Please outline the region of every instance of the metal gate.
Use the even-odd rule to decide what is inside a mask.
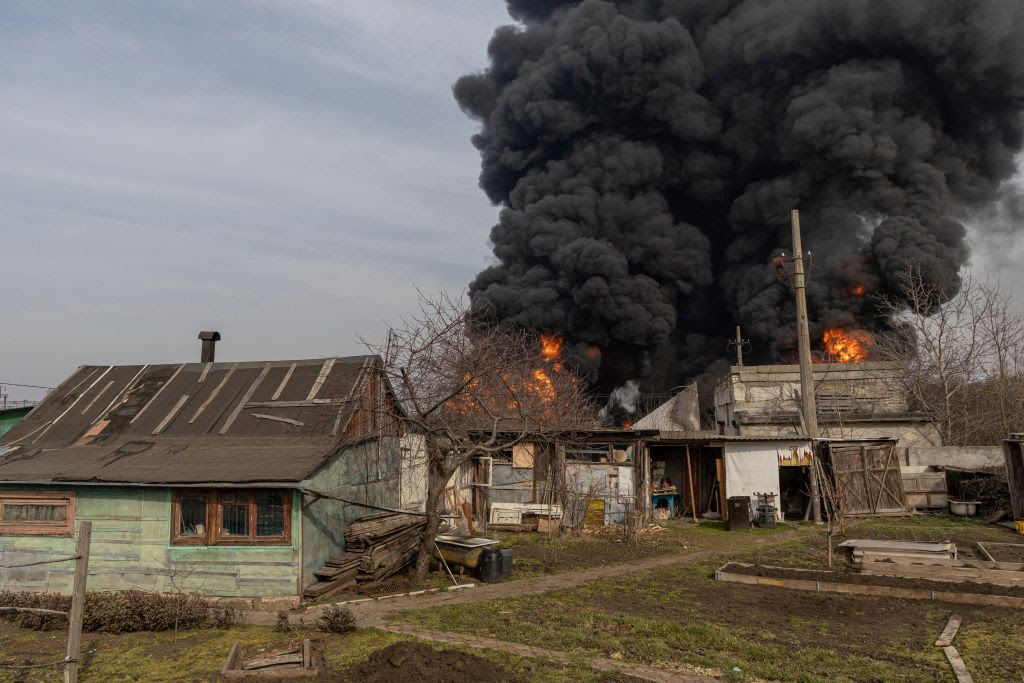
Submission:
[[[851,443],[828,443],[831,468],[838,495],[842,497],[844,515],[881,515],[906,513],[907,507],[900,467],[895,449],[895,444],[890,442],[873,442]]]

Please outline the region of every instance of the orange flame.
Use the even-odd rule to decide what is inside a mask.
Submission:
[[[825,350],[835,362],[848,363],[865,362],[870,354],[869,348],[874,344],[874,339],[868,332],[861,330],[847,330],[839,327],[826,329],[822,336],[822,344]]]
[[[565,340],[559,336],[545,333],[541,335],[540,340],[542,357],[547,361],[556,361],[560,359],[561,350]]]
[[[864,285],[854,285],[851,289],[851,293],[855,296],[862,296],[865,290]]]
[[[533,390],[541,399],[547,403],[553,403],[556,398],[556,392],[553,383],[546,373],[540,369],[536,369],[533,374],[534,377]]]

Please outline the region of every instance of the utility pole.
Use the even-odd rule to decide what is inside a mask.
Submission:
[[[805,279],[798,209],[791,210],[791,222],[793,253],[793,284],[796,302],[802,409],[807,435],[811,441],[813,457],[814,442],[819,438],[814,390],[805,289]],[[816,469],[812,463],[809,471],[810,475],[809,479],[813,521],[817,524],[821,523],[820,497]]]
[[[736,336],[735,340],[736,348],[737,362],[737,366],[743,366],[743,347],[742,349],[743,341],[741,335],[741,329],[738,324],[736,327]]]

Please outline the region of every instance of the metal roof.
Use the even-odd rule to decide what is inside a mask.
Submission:
[[[370,369],[380,367],[375,356],[360,356],[288,361],[80,367],[31,412],[0,439],[0,481],[100,481],[124,483],[151,483],[301,481],[335,453],[361,394],[361,388]]]

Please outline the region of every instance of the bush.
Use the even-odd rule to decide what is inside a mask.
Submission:
[[[355,618],[352,612],[349,608],[336,605],[330,605],[324,611],[318,622],[318,628],[323,631],[334,633],[347,633],[356,630]]]
[[[163,594],[130,590],[118,592],[87,593],[83,613],[83,630],[114,633],[198,628],[206,626],[227,627],[237,622],[240,615],[237,610],[212,606],[208,600],[195,593]],[[48,593],[22,593],[0,592],[0,606],[42,608],[70,612],[71,596]],[[63,629],[67,627],[67,619],[61,616],[26,612],[1,612],[2,616],[20,627],[38,630]]]

